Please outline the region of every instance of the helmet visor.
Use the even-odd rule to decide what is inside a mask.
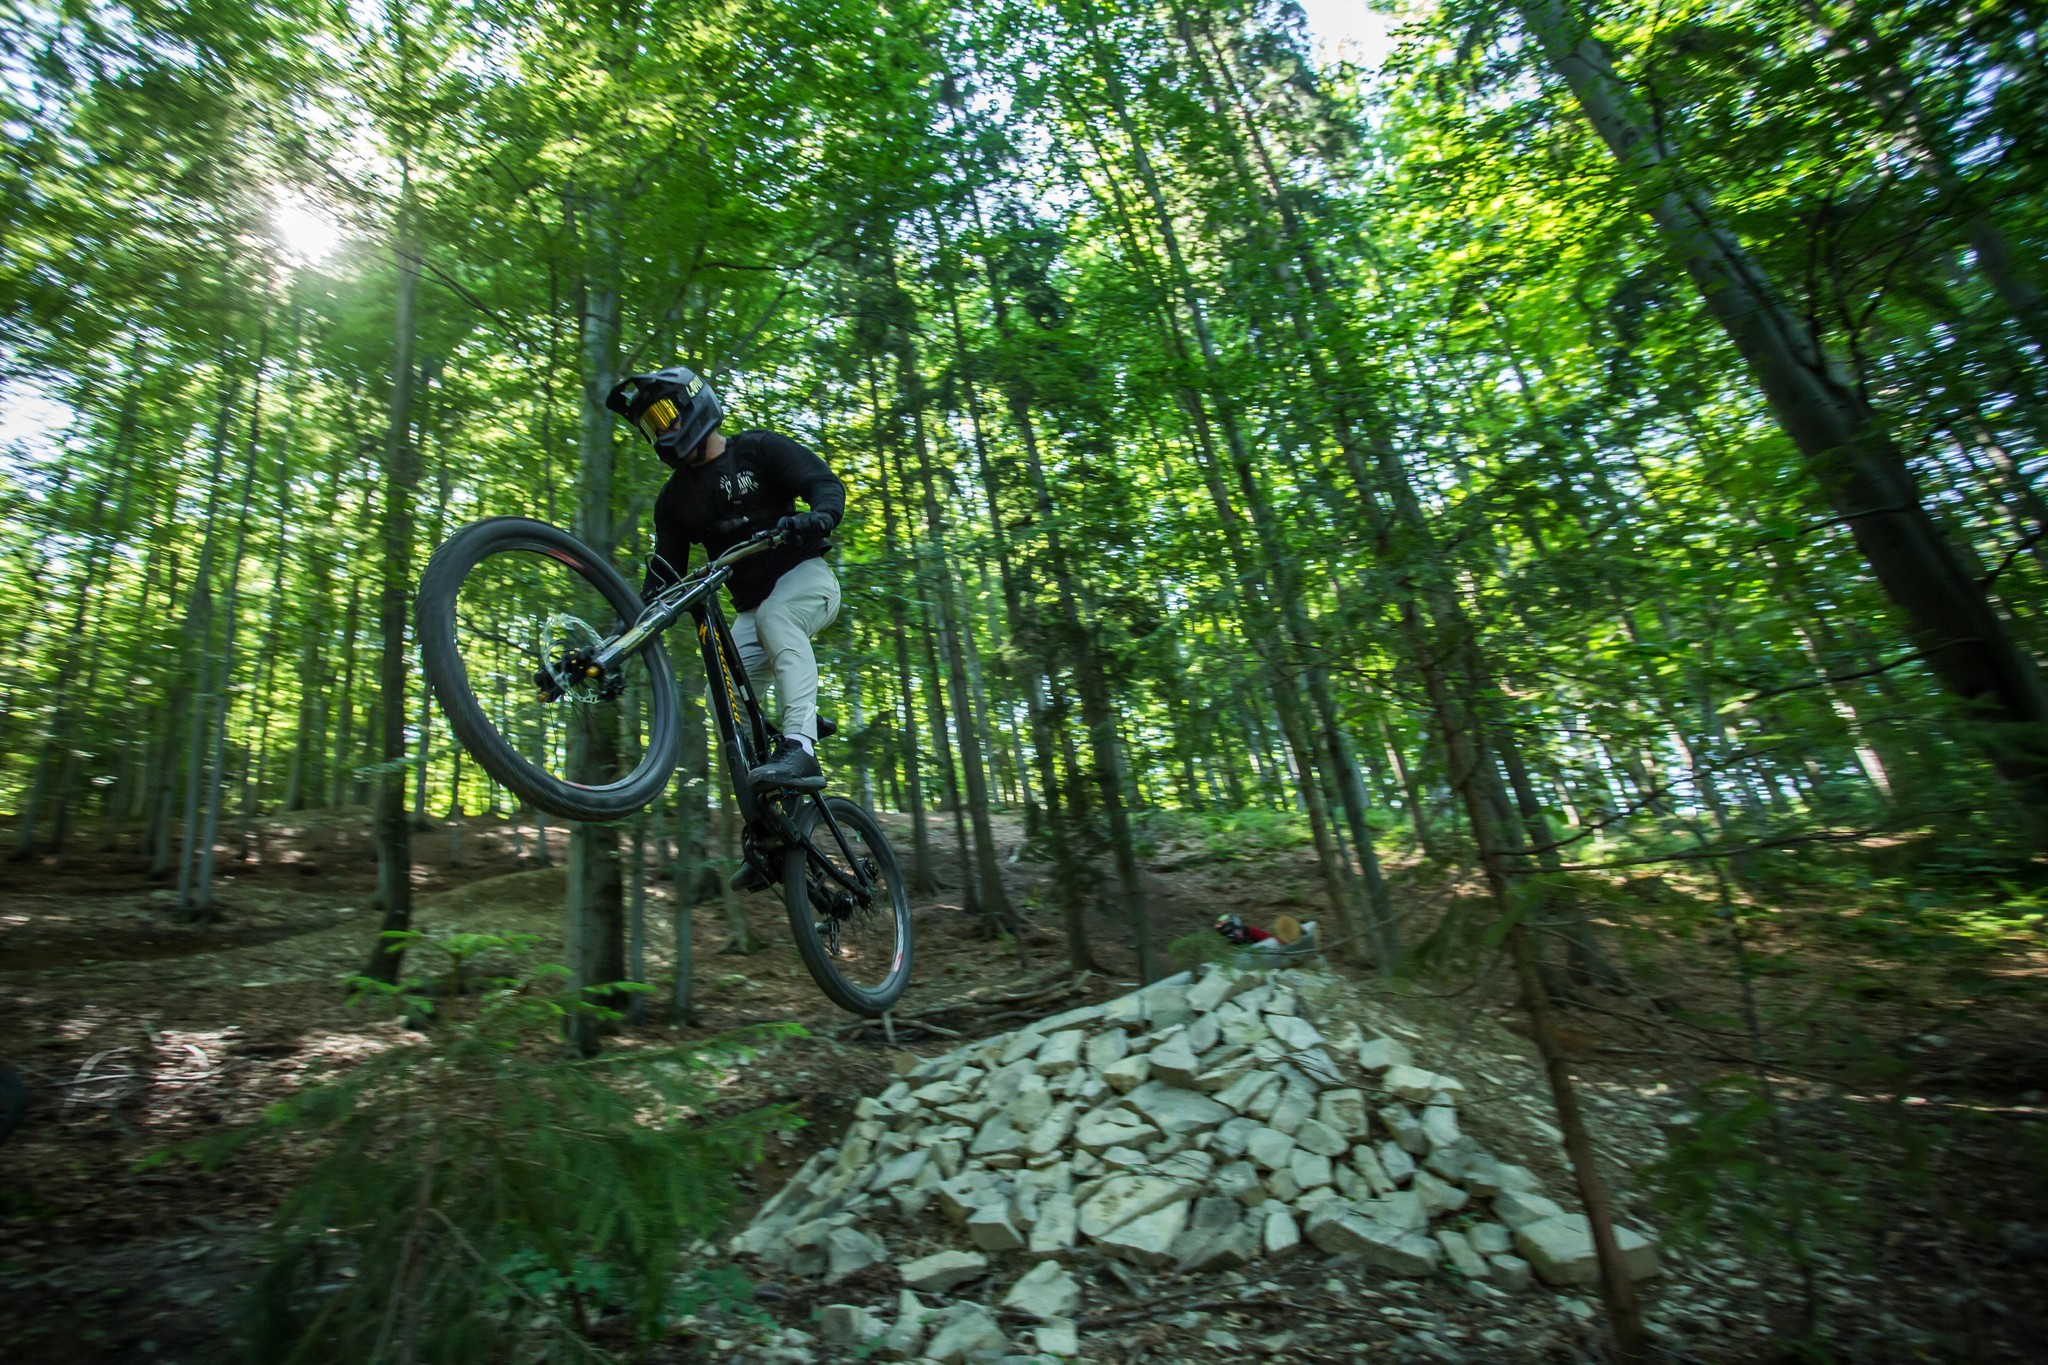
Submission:
[[[667,397],[651,402],[636,420],[636,424],[650,442],[655,442],[663,435],[675,429],[680,424],[681,414],[676,403]]]

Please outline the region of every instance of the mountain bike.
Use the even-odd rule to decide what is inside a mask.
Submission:
[[[824,993],[847,1011],[873,1016],[886,1012],[904,991],[912,968],[912,925],[906,885],[897,857],[872,812],[843,796],[784,788],[755,791],[746,775],[771,753],[771,734],[728,627],[718,594],[738,562],[786,542],[788,533],[771,529],[743,541],[644,601],[606,559],[561,529],[527,518],[502,517],[470,524],[435,549],[419,586],[417,616],[425,674],[460,744],[490,776],[534,807],[570,821],[616,822],[659,798],[678,760],[683,720],[676,676],[660,636],[686,615],[694,622],[708,685],[709,709],[742,825],[743,862],[732,881],[744,890],[780,887],[801,959]]]

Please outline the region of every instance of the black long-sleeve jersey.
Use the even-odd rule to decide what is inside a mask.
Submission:
[[[845,487],[813,451],[789,437],[762,430],[750,430],[731,436],[722,455],[702,466],[676,468],[658,496],[654,507],[655,557],[649,564],[643,594],[647,596],[683,576],[692,543],[703,545],[711,558],[796,511],[795,500],[801,497],[813,511],[830,514],[835,527],[845,510]],[[778,579],[794,565],[824,554],[827,544],[788,544],[738,562],[727,585],[737,610],[752,610],[769,595]]]

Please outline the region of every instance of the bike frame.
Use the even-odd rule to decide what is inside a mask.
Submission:
[[[768,754],[770,737],[765,715],[740,658],[717,594],[731,576],[733,564],[786,542],[786,533],[770,532],[741,543],[709,562],[705,568],[659,592],[629,629],[600,645],[591,660],[607,671],[648,645],[686,613],[693,619],[709,686],[711,708],[746,836],[742,839],[744,855],[771,883],[780,879],[780,870],[768,861],[771,853],[798,846],[807,850],[821,868],[865,904],[873,895],[873,884],[852,855],[850,846],[820,791],[796,793],[784,788],[768,793],[756,792],[745,778],[759,755]],[[860,881],[849,881],[798,826],[796,816],[806,802],[812,804],[839,844]]]

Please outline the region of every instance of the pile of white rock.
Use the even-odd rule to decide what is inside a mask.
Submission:
[[[992,1316],[963,1304],[926,1344],[914,1291],[946,1292],[990,1273],[1003,1255],[1039,1263],[1012,1286],[1001,1305],[1042,1321],[1039,1350],[1069,1354],[1080,1285],[1062,1264],[1108,1256],[1146,1267],[1201,1272],[1289,1254],[1307,1244],[1395,1275],[1424,1277],[1444,1269],[1503,1290],[1596,1283],[1598,1270],[1586,1221],[1545,1196],[1528,1168],[1493,1157],[1459,1127],[1460,1081],[1419,1067],[1400,1039],[1366,1035],[1349,1021],[1319,1027],[1314,1002],[1333,993],[1334,981],[1315,973],[1210,967],[923,1061],[881,1095],[862,1099],[842,1143],[817,1153],[734,1241],[732,1250],[832,1284],[892,1257],[880,1235],[953,1245],[896,1265],[905,1289],[895,1331],[850,1306],[830,1310],[824,1331],[849,1343],[886,1335],[893,1354],[967,1360],[1001,1337]],[[1656,1273],[1656,1247],[1634,1229],[1618,1230],[1633,1275]]]

